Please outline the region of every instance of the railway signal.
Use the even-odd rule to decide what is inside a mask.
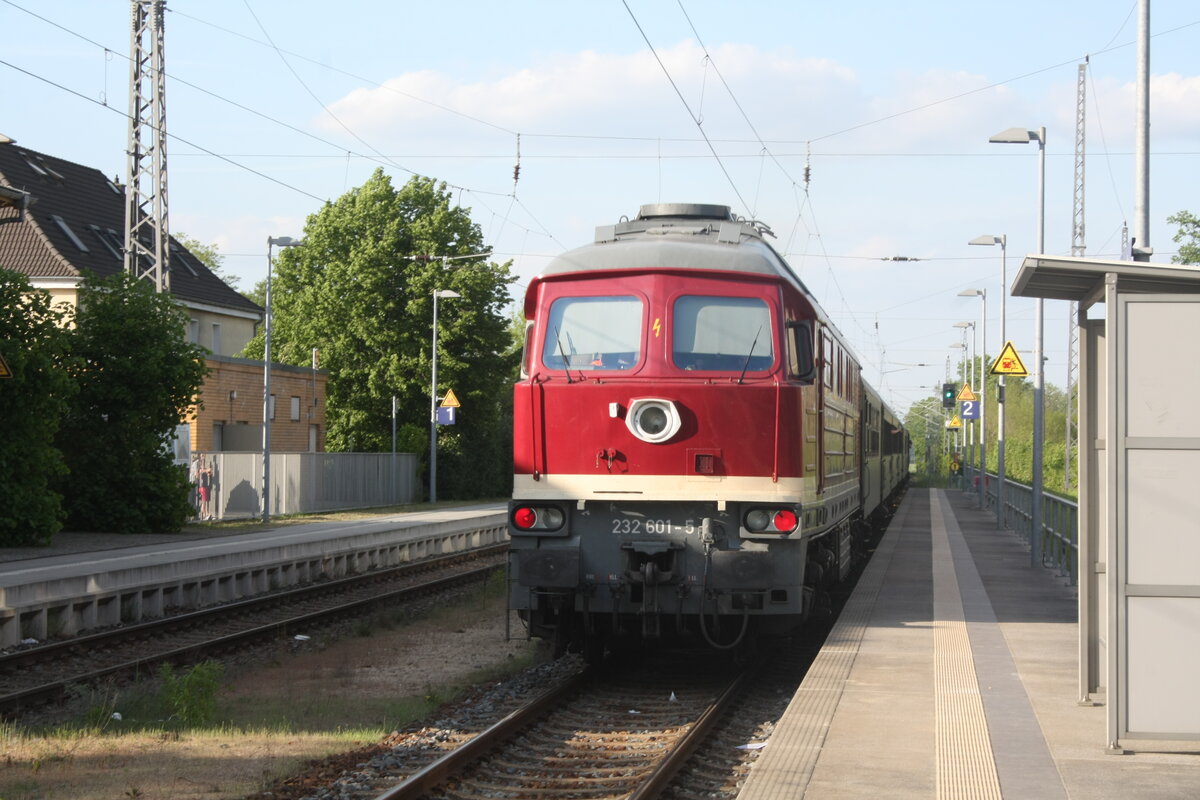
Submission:
[[[957,386],[953,383],[944,383],[942,387],[942,404],[944,408],[954,408],[957,401]]]

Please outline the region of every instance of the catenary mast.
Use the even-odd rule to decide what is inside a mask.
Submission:
[[[167,197],[165,78],[163,49],[165,0],[132,0],[132,14],[129,126],[127,171],[124,269],[136,277],[149,279],[159,292],[170,291],[168,206]]]

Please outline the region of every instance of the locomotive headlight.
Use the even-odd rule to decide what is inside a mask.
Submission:
[[[795,512],[789,509],[782,509],[775,513],[772,519],[773,524],[776,529],[782,532],[789,532],[794,531],[798,523],[798,518]]]
[[[787,507],[783,508],[759,507],[747,510],[743,518],[743,528],[750,533],[790,534],[798,528],[800,520],[798,512],[795,508]]]
[[[747,513],[745,520],[745,525],[748,531],[757,532],[765,530],[771,521],[771,513],[763,509],[754,509]]]
[[[649,443],[661,443],[670,440],[681,428],[681,419],[675,404],[669,400],[653,398],[643,398],[630,401],[626,421],[627,427],[634,436]]]
[[[552,505],[535,505],[513,502],[510,506],[510,533],[517,534],[551,535],[567,535],[564,526],[566,519],[564,511],[559,507]]]

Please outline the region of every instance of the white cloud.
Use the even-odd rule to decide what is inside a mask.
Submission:
[[[535,65],[486,81],[460,82],[443,73],[425,71],[404,74],[387,81],[382,88],[358,89],[331,105],[331,110],[348,126],[368,139],[452,134],[458,136],[487,132],[485,127],[440,109],[432,103],[513,131],[602,136],[696,136],[696,132],[679,97],[713,129],[709,135],[753,137],[711,65],[715,64],[762,135],[801,137],[825,130],[826,120],[840,115],[856,92],[854,71],[827,60],[799,58],[786,51],[763,51],[748,45],[724,45],[713,50],[711,63],[696,43],[684,42],[658,52],[678,89],[678,96],[648,50],[632,54],[607,54],[590,51],[552,56]],[[328,132],[341,127],[327,118],[318,123]],[[426,98],[430,103],[417,102],[410,97]]]
[[[1161,149],[1169,143],[1181,141],[1194,144],[1200,125],[1200,76],[1186,76],[1174,72],[1151,77],[1150,94],[1151,150]],[[1132,150],[1135,134],[1136,83],[1102,79],[1089,83],[1089,129],[1094,121],[1092,115],[1099,115],[1098,124],[1103,126],[1104,140],[1111,149]],[[1075,126],[1072,115],[1071,130]]]

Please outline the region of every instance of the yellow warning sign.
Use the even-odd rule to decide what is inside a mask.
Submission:
[[[960,402],[967,401],[978,401],[978,397],[972,390],[969,383],[964,383],[963,387],[958,394],[956,400]]]
[[[1005,345],[1000,355],[993,364],[990,370],[991,374],[1024,377],[1028,375],[1028,371],[1019,356],[1011,341],[1005,343]]]
[[[0,354],[0,378],[12,378],[13,374],[9,366],[5,360],[2,354]]]
[[[452,390],[448,389],[441,403],[441,407],[459,408],[461,404],[455,395]]]
[[[962,425],[961,420],[959,416],[956,415],[946,422],[946,428],[951,429],[961,429]]]

